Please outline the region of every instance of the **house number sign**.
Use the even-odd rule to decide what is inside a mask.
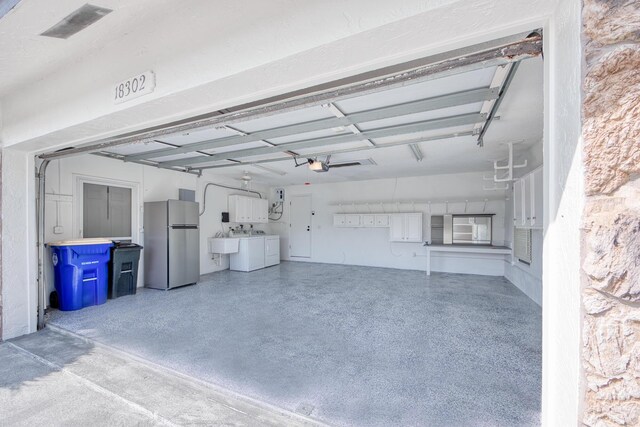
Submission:
[[[147,71],[137,75],[115,85],[113,92],[113,99],[116,104],[122,103],[153,92],[155,88],[155,75],[153,71]]]

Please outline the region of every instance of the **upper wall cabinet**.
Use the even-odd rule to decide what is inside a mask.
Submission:
[[[232,195],[228,197],[229,207],[229,218],[230,222],[239,223],[268,223],[268,200],[258,198],[236,195]]]
[[[352,228],[357,227],[372,228],[376,227],[383,228],[389,227],[389,214],[333,214],[333,227],[347,227]]]
[[[513,197],[514,205],[514,226],[518,228],[543,228],[543,169],[541,167],[514,182],[514,193]]]
[[[544,176],[543,169],[540,168],[532,173],[532,182],[533,188],[531,193],[532,197],[532,205],[533,203],[531,222],[532,227],[542,229],[543,227],[544,206],[543,183]]]
[[[395,242],[422,242],[422,213],[402,213],[398,214],[390,214],[390,241]]]

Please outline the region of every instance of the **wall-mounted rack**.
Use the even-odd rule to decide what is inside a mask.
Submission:
[[[518,169],[526,167],[528,163],[526,158],[523,163],[519,164],[514,164],[514,155],[513,148],[514,144],[518,144],[523,141],[520,141],[515,143],[513,142],[505,143],[508,147],[508,156],[506,160],[507,164],[500,164],[500,160],[493,160],[494,173],[492,178],[494,183],[509,182],[514,181],[514,175],[513,173],[514,169]],[[501,171],[503,176],[498,176]],[[483,179],[487,180],[486,177],[483,176]],[[493,188],[489,188],[489,190],[493,190]],[[502,172],[506,171],[506,173]]]

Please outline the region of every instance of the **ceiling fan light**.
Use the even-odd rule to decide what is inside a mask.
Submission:
[[[315,161],[309,163],[309,169],[316,172],[327,172],[329,169],[328,165],[323,162],[315,160]]]

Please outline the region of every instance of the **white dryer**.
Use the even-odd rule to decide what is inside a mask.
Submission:
[[[280,263],[280,239],[279,235],[268,235],[264,237],[265,241],[265,250],[264,248],[265,256],[265,267],[276,265]]]

